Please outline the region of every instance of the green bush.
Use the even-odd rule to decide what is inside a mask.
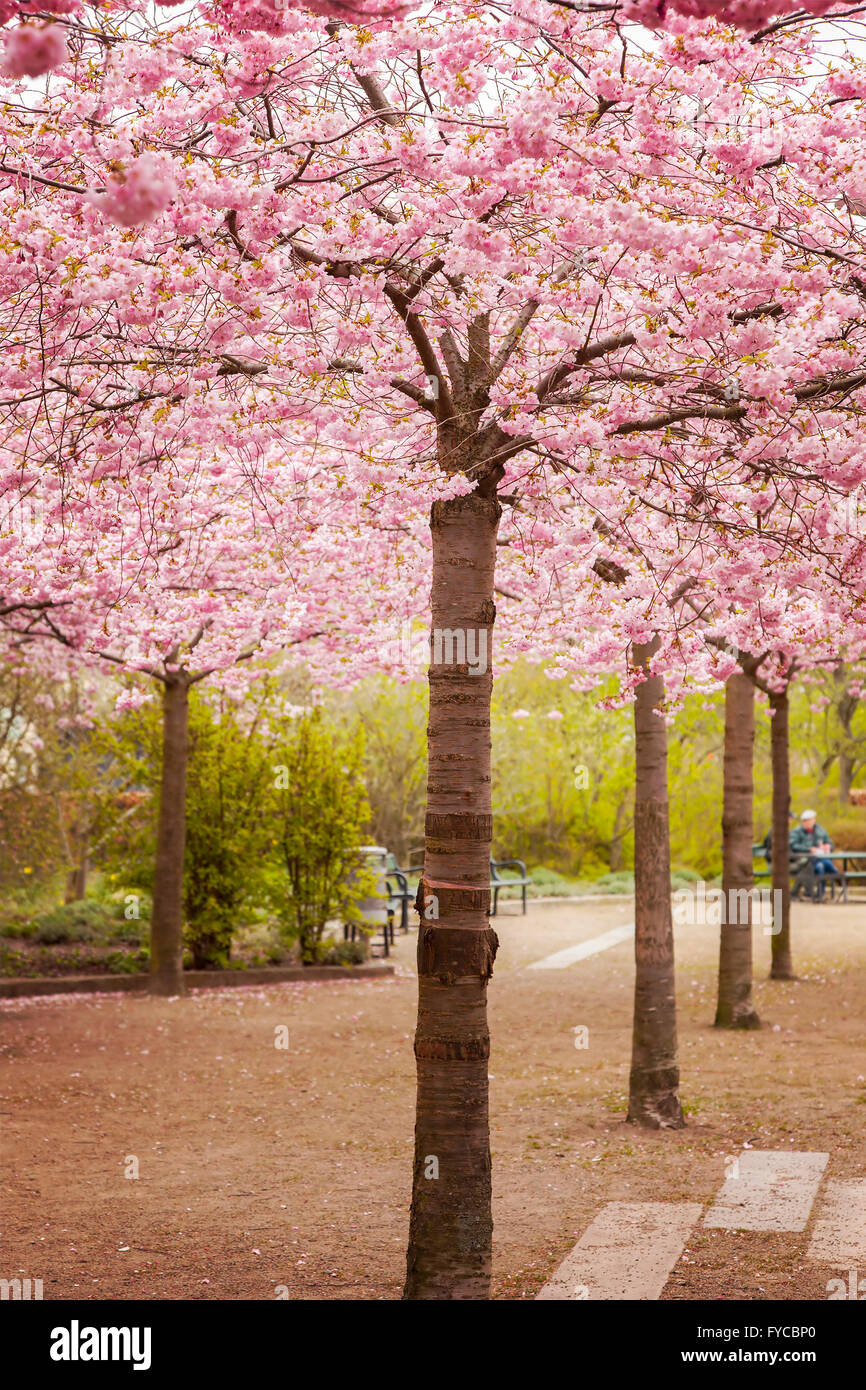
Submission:
[[[143,949],[133,954],[122,952],[113,952],[105,957],[103,962],[112,973],[127,974],[140,973],[149,969],[150,954],[149,950]]]
[[[363,775],[363,742],[360,731],[341,733],[325,721],[319,708],[295,718],[283,716],[278,725],[278,741],[273,751],[276,775],[274,779],[272,906],[287,942],[298,941],[303,963],[315,963],[323,957],[322,939],[327,921],[335,918],[364,927],[357,900],[374,890],[373,880],[358,858],[358,848],[369,811]]]
[[[0,938],[24,939],[32,937],[36,929],[35,925],[32,921],[13,919],[5,921],[0,928]]]
[[[822,821],[833,844],[842,849],[853,851],[866,851],[866,813],[856,817],[854,814],[841,818]]]
[[[0,942],[0,976],[13,976],[26,974],[29,967],[22,952]]]
[[[33,923],[33,939],[42,944],[56,944],[68,941],[90,942],[108,939],[114,924],[111,916],[102,904],[91,900],[84,900],[67,905],[61,905],[37,917]]]
[[[528,889],[529,896],[558,897],[576,896],[584,886],[556,871],[542,866],[538,866],[528,870],[528,876],[531,880],[531,885]]]
[[[368,960],[370,950],[368,941],[364,940],[341,941],[329,946],[324,952],[321,957],[320,963],[327,965],[336,965],[349,966],[363,963]]]
[[[593,885],[595,890],[601,893],[618,894],[629,894],[634,892],[634,873],[622,871],[622,872],[604,874],[596,880]]]
[[[244,910],[257,902],[264,888],[263,868],[269,841],[268,823],[272,792],[272,758],[258,718],[248,719],[226,701],[217,711],[203,699],[191,702],[190,759],[187,788],[186,841],[184,872],[185,938],[191,950],[195,969],[224,967],[229,963],[232,939]]]
[[[229,962],[232,939],[243,913],[263,896],[269,838],[267,822],[272,770],[265,713],[272,690],[264,681],[240,708],[226,698],[209,697],[195,689],[190,692],[185,856],[184,861],[184,941],[194,969],[225,967]],[[142,810],[105,840],[104,855],[111,883],[118,880],[143,893],[138,915],[144,924],[150,920],[161,756],[161,720],[156,706],[145,706],[129,714],[112,730],[107,750],[124,785],[138,790]],[[123,917],[123,902],[117,902],[115,910]]]

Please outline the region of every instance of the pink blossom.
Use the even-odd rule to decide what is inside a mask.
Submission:
[[[21,24],[9,33],[5,42],[3,65],[5,72],[12,77],[40,77],[68,60],[66,36],[62,26],[55,24]]]
[[[104,193],[89,195],[89,200],[111,220],[122,226],[130,227],[151,222],[171,204],[175,194],[175,186],[165,167],[149,154],[139,156],[124,172],[112,176]]]

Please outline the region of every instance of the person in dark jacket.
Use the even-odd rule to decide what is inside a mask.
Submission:
[[[772,861],[772,827],[767,832],[761,844],[761,852],[770,865]],[[793,811],[789,810],[788,814],[789,828],[789,837],[793,829],[795,821],[795,817]]]
[[[800,824],[791,831],[789,838],[789,845],[792,856],[802,860],[804,866],[808,867],[816,882],[818,902],[824,900],[827,875],[838,875],[836,867],[829,855],[832,853],[833,845],[825,829],[818,824],[816,813],[812,808],[803,811]]]

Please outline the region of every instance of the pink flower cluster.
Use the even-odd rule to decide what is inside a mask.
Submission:
[[[98,208],[112,221],[124,227],[131,227],[151,222],[170,206],[174,198],[176,189],[173,181],[162,164],[149,154],[142,154],[126,169],[110,178],[105,192],[89,194],[89,201]]]
[[[65,32],[61,25],[53,24],[38,24],[26,23],[18,26],[10,31],[6,38],[3,54],[3,68],[6,74],[13,77],[39,77],[65,63],[69,57]]]

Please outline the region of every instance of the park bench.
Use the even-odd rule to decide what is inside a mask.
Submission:
[[[842,860],[842,867],[833,875],[825,875],[824,881],[833,899],[838,886],[841,902],[848,903],[848,887],[851,882],[866,882],[866,852],[836,849],[827,857],[835,861]],[[798,856],[791,856],[789,863],[792,877],[792,893],[802,889],[813,901],[817,897],[820,879],[813,873],[811,860]],[[768,868],[753,871],[754,879],[772,878],[771,866],[763,844],[753,844],[753,859],[763,859]]]
[[[405,934],[409,928],[408,910],[410,904],[414,904],[417,892],[417,882],[411,886],[409,880],[410,875],[420,875],[420,868],[401,868],[397,866],[395,855],[389,852],[386,865],[386,880],[388,891],[388,914],[392,943],[394,939],[394,916],[398,907],[400,912],[400,928]]]
[[[492,893],[492,908],[491,915],[497,915],[499,892],[506,888],[515,887],[521,887],[522,911],[526,915],[527,887],[531,882],[527,874],[525,862],[517,859],[498,861],[491,859],[490,864],[491,879],[490,886]],[[500,874],[499,869],[515,868],[519,870],[519,875],[515,877],[505,877]]]
[[[386,868],[386,879],[388,887],[388,910],[390,941],[394,942],[394,921],[398,909],[400,914],[400,929],[407,933],[409,926],[408,912],[410,904],[414,904],[417,893],[417,882],[422,871],[421,865],[402,867],[397,866],[395,855],[389,853]],[[499,893],[506,889],[521,888],[522,911],[525,916],[527,886],[531,883],[524,861],[513,859],[497,861],[490,859],[490,887],[492,895],[491,917],[497,914]],[[502,874],[500,870],[517,870],[517,874]],[[413,876],[416,882],[409,882]]]

